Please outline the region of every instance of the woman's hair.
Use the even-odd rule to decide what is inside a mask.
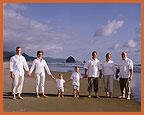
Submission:
[[[39,53],[42,53],[42,56],[44,54],[43,51],[37,51],[37,57]]]
[[[111,54],[109,53],[107,53],[106,56],[107,58],[109,54],[111,58]]]

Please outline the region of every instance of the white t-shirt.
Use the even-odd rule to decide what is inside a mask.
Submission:
[[[127,58],[125,60],[121,60],[118,64],[118,69],[120,70],[119,74],[120,78],[128,78],[130,73],[130,71],[128,70],[133,69],[133,61],[131,59]]]
[[[80,79],[83,78],[79,72],[73,72],[70,78],[70,79],[74,80],[73,81],[72,85],[76,85],[79,86],[80,84]]]
[[[90,59],[92,60],[88,60],[84,66],[85,69],[88,69],[88,77],[96,77],[94,78],[99,77],[99,70],[101,70],[102,69],[100,63],[101,62],[97,59],[93,60],[95,59]]]
[[[62,85],[66,82],[65,81],[64,79],[56,79],[57,85],[57,87],[63,87],[65,85]]]
[[[116,71],[114,64],[114,62],[110,60],[107,62],[108,61],[104,61],[102,64],[102,69],[103,75],[114,75]]]

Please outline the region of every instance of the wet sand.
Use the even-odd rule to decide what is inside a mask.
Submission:
[[[88,86],[87,82],[87,78],[85,78],[81,79],[80,94],[80,98],[73,98],[72,89],[72,83],[70,82],[66,83],[64,88],[65,88],[64,98],[58,98],[57,95],[57,91],[56,84],[55,80],[52,80],[46,73],[45,92],[48,97],[49,98],[41,98],[37,99],[35,96],[35,84],[34,71],[31,77],[29,77],[25,76],[25,78],[22,97],[23,96],[24,100],[12,100],[11,89],[12,79],[10,78],[9,69],[9,64],[6,62],[4,62],[3,67],[3,111],[6,112],[140,112],[141,110],[141,104],[137,102],[132,98],[131,100],[121,99],[116,98],[120,95],[120,90],[118,81],[114,80],[114,87],[113,98],[105,98],[105,94],[103,85],[103,81],[101,78],[99,81],[99,94],[101,98],[99,99],[94,97],[94,92],[92,98],[88,98],[87,86]],[[54,77],[58,78],[58,74],[61,73],[64,75],[64,80],[68,80],[71,74],[72,73],[62,72],[53,72],[51,73],[55,76]]]

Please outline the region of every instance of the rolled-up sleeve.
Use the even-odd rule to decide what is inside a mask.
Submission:
[[[134,61],[130,60],[129,65],[129,69],[133,69],[133,62]]]

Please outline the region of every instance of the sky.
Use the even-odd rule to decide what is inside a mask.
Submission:
[[[136,63],[141,63],[141,4],[133,3],[19,3],[21,4],[13,3],[4,3],[3,6],[3,45],[4,51],[15,51],[16,46],[22,46],[22,51],[31,56],[36,56],[36,52],[39,50],[44,50],[44,57],[63,58],[65,59],[72,55],[76,60],[82,61],[86,60],[91,59],[91,55],[92,51],[98,51],[98,57],[97,57],[100,61],[104,61],[106,53],[110,52],[112,56],[112,60],[117,63],[121,58],[121,52],[124,51],[128,53],[128,57],[132,59]]]

